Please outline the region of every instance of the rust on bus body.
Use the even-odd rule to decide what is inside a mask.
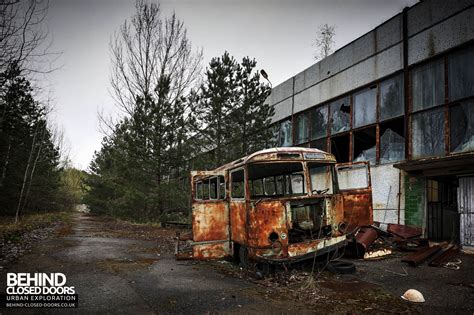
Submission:
[[[367,163],[345,163],[340,166],[346,168],[356,164],[365,164],[368,171],[368,187],[361,189],[339,190],[338,186],[333,184],[336,162],[333,155],[316,149],[304,148],[276,148],[258,152],[210,171],[191,171],[192,224],[193,228],[192,259],[211,259],[239,255],[239,248],[244,247],[248,252],[248,256],[257,260],[266,260],[276,262],[296,261],[318,252],[325,253],[345,245],[346,234],[353,227],[373,224],[370,170]],[[261,198],[250,194],[250,180],[263,180],[264,176],[274,176],[276,190],[276,175],[265,175],[265,168],[278,163],[301,163],[301,169],[296,171],[296,176],[301,176],[305,187],[303,193],[295,196],[290,188],[291,195],[286,195],[286,191],[280,196],[275,192],[269,196],[266,192]],[[237,170],[245,170],[244,183],[245,198],[232,198],[231,194],[230,173]],[[332,187],[330,191],[321,192],[312,189],[312,177],[309,168],[327,165],[327,171],[322,180],[325,187]],[[217,177],[225,182],[211,195],[211,181]],[[252,165],[256,177],[249,178],[249,165]],[[280,176],[292,176],[287,174],[283,164]],[[204,196],[197,197],[197,189],[203,191]],[[221,194],[218,189],[225,189],[225,193]],[[202,183],[199,189],[196,183]]]

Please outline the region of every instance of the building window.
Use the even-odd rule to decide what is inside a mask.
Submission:
[[[404,114],[403,93],[403,77],[400,75],[393,78],[389,79],[385,81],[380,84],[380,120],[384,120],[394,118],[400,116]]]
[[[324,151],[328,152],[327,147],[327,138],[321,138],[323,139],[314,140],[311,142],[310,143],[310,148],[315,148]]]
[[[404,118],[403,117],[383,123],[380,124],[380,162],[383,163],[395,162],[399,161],[404,160],[405,154],[405,146],[404,123]]]
[[[315,109],[311,112],[311,139],[318,139],[322,137],[326,137],[328,132],[328,106],[326,105],[322,106]]]
[[[443,61],[438,61],[436,62],[430,63],[414,70],[412,73],[412,97],[413,111],[416,111],[440,105],[444,103],[444,81]]]
[[[470,48],[472,49],[462,51],[453,55],[449,57],[449,66],[448,71],[449,77],[448,81],[449,85],[449,99],[452,101],[467,97],[474,95],[474,48]]]
[[[269,127],[270,128],[271,138],[266,146],[271,148],[279,146],[279,140],[280,128],[280,124],[278,123],[276,124],[274,124]]]
[[[280,128],[279,146],[285,147],[286,146],[292,146],[292,125],[291,120],[286,120],[281,123]]]
[[[463,102],[459,105],[451,107],[450,110],[450,151],[455,153],[459,152],[474,151],[474,99],[469,101]]]
[[[416,114],[412,116],[412,158],[418,158],[436,156],[440,156],[444,155],[445,149],[445,143],[444,112],[444,108],[438,108],[436,109]]]
[[[353,126],[355,128],[360,127],[371,124],[376,122],[376,100],[377,92],[376,85],[372,87],[354,95]]]
[[[366,161],[370,161],[372,164],[376,162],[376,127],[370,127],[362,130],[355,131],[353,134],[354,139],[353,144],[354,162]]]
[[[299,144],[307,142],[309,139],[308,117],[308,116],[307,112],[302,114],[298,115],[296,119],[295,134],[295,144]]]
[[[350,108],[349,97],[346,97],[331,103],[330,107],[331,113],[331,134],[335,134],[349,130],[350,126]]]
[[[349,153],[350,147],[349,149],[350,138],[349,134],[345,134],[345,135],[333,137],[331,139],[331,153],[336,157],[336,161],[340,163],[349,162]]]

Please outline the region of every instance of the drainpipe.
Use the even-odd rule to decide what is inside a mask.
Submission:
[[[405,134],[405,159],[408,160],[409,156],[410,147],[409,134],[409,115],[408,117],[409,109],[409,80],[408,57],[408,28],[407,21],[408,7],[405,7],[402,12],[402,25],[403,47],[403,63],[404,85],[404,100],[405,122],[404,130]]]

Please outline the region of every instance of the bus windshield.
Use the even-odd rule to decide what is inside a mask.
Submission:
[[[255,197],[259,198],[263,197],[280,196],[288,196],[303,195],[307,193],[305,182],[303,167],[302,163],[298,162],[285,162],[281,163],[273,162],[271,163],[259,163],[249,164],[248,169],[248,178],[251,197]]]

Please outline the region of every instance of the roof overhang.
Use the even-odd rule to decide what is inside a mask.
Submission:
[[[411,161],[405,161],[395,164],[394,167],[408,172],[421,174],[425,176],[458,176],[474,174],[474,152],[458,154],[445,157],[437,157],[427,158]]]

